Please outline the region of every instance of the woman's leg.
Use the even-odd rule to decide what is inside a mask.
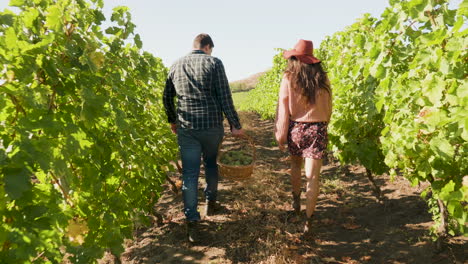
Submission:
[[[305,158],[305,172],[307,180],[306,193],[306,215],[309,219],[312,216],[315,210],[317,200],[319,192],[319,178],[322,164],[322,160],[320,159]]]
[[[299,156],[292,156],[291,154],[290,158],[291,162],[291,179],[292,191],[293,195],[300,195],[301,191],[301,170],[302,166],[303,158]]]
[[[301,192],[301,170],[302,166],[303,158],[299,156],[292,156],[291,154],[291,179],[292,191],[293,201],[292,206],[296,214],[300,214],[301,210],[301,198],[300,200]]]

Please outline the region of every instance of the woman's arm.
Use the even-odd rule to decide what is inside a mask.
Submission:
[[[289,122],[289,118],[290,114],[289,109],[289,82],[285,74],[280,84],[279,97],[277,106],[277,110],[275,124],[275,136],[277,141],[279,145],[284,145],[287,141],[287,137]]]

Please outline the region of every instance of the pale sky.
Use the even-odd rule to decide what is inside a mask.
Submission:
[[[165,65],[169,67],[178,58],[190,52],[193,39],[198,33],[207,33],[211,35],[215,45],[212,55],[219,58],[223,61],[229,80],[233,81],[245,78],[255,73],[267,70],[272,64],[272,59],[276,48],[291,49],[299,39],[305,39],[312,40],[316,48],[325,37],[343,29],[365,13],[370,13],[374,16],[378,17],[388,5],[388,0],[294,0],[290,1],[266,0],[257,1],[253,0],[206,0],[200,1],[178,0],[104,0],[106,18],[110,19],[112,7],[123,5],[130,7],[133,21],[137,26],[136,32],[140,34],[143,42],[143,49],[162,59]],[[1,0],[0,9],[7,7],[8,0]],[[452,0],[452,4],[457,5],[463,0]]]
[[[233,81],[245,78],[253,74],[266,70],[271,67],[276,48],[292,48],[299,39],[308,39],[314,41],[314,46],[318,47],[325,36],[341,30],[350,25],[364,13],[369,13],[379,16],[388,5],[388,0],[303,0],[297,1],[259,0],[209,0],[199,1],[177,0],[173,1],[125,0],[104,0],[107,5],[106,9],[118,5],[124,5],[130,7],[133,19],[142,38],[144,49],[163,59],[164,64],[169,66],[180,57],[190,52],[193,39],[198,33],[209,33],[213,40],[215,45],[212,55],[219,58],[223,61],[229,81]]]

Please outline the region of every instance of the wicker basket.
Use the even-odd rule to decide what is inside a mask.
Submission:
[[[220,161],[220,157],[229,150],[223,150],[222,146],[225,140],[220,144],[220,147],[217,160],[219,172],[220,176],[226,179],[238,181],[245,180],[251,177],[255,165],[256,157],[256,149],[253,140],[250,136],[245,136],[245,138],[248,142],[252,150],[252,162],[248,165],[230,165],[224,164]],[[235,139],[238,140],[240,139]]]

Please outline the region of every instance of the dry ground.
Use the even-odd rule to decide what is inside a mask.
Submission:
[[[413,188],[404,178],[398,178],[391,182],[388,176],[380,176],[375,179],[381,187],[386,200],[382,203],[376,201],[370,184],[365,175],[364,169],[358,166],[342,167],[337,161],[333,161],[322,169],[321,190],[314,221],[315,227],[311,236],[302,236],[303,220],[293,216],[292,212],[288,167],[287,154],[280,152],[273,142],[273,121],[262,121],[254,113],[240,113],[246,131],[254,138],[258,154],[255,170],[250,180],[239,182],[221,180],[220,184],[219,199],[224,207],[220,214],[203,218],[204,241],[196,245],[186,242],[181,193],[176,194],[168,187],[154,209],[164,217],[162,223],[137,230],[133,240],[127,241],[125,253],[120,258],[122,263],[289,263],[421,263],[467,263],[467,238],[458,237],[452,238],[442,252],[436,252],[428,234],[428,229],[432,222],[425,203],[419,196],[422,187]],[[200,211],[203,207],[202,190],[204,181],[200,182]],[[106,257],[99,262],[103,263],[113,263],[112,258]],[[301,200],[305,202],[304,192]]]

